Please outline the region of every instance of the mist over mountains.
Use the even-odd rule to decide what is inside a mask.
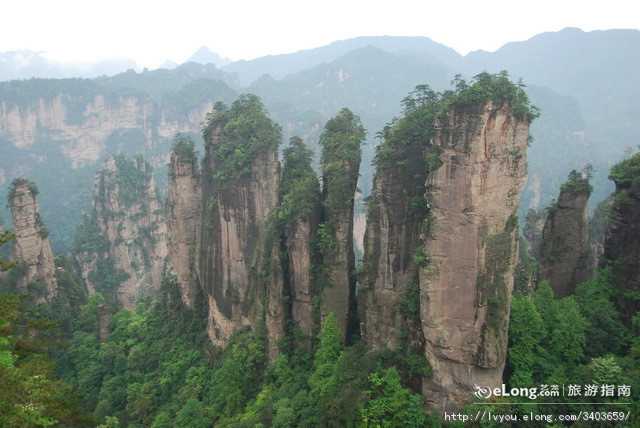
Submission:
[[[372,162],[377,134],[400,111],[400,102],[417,84],[427,84],[438,90],[449,89],[451,79],[458,73],[468,78],[484,70],[494,72],[506,69],[514,80],[523,79],[534,104],[541,108],[542,115],[532,126],[533,141],[529,150],[529,180],[521,203],[522,210],[547,206],[570,170],[593,165],[595,191],[590,203],[594,206],[612,190],[607,177],[609,168],[640,142],[639,108],[640,77],[637,72],[640,61],[640,30],[582,31],[571,27],[561,31],[540,34],[526,41],[509,43],[494,52],[475,51],[465,56],[426,37],[359,37],[308,50],[230,63],[204,46],[190,57],[190,62],[172,68],[127,72],[91,79],[42,79],[0,82],[0,192],[4,194],[13,177],[24,175],[41,176],[43,216],[51,226],[54,245],[65,247],[63,233],[72,230],[89,198],[90,179],[85,184],[79,177],[90,177],[101,159],[111,152],[142,153],[157,167],[157,175],[162,178],[174,132],[186,132],[199,139],[200,123],[215,101],[229,102],[242,93],[254,93],[262,98],[275,121],[283,126],[284,136],[301,135],[318,156],[317,138],[322,124],[344,105],[360,115],[367,132],[359,188],[368,195],[373,174]],[[17,55],[8,55],[0,68],[0,79],[15,79],[23,72],[38,76],[65,77],[71,72],[57,70],[38,55],[27,56],[23,67],[16,67]],[[73,183],[79,187],[65,202],[59,199],[63,175],[65,183]],[[53,169],[65,169],[65,174],[49,178]]]

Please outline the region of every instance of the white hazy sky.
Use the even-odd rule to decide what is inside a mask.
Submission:
[[[376,0],[267,0],[257,1],[235,0],[211,1],[83,0],[2,0],[0,20],[0,51],[23,49],[43,51],[55,60],[86,62],[115,57],[134,59],[139,65],[154,66],[168,60],[181,62],[200,46],[205,45],[231,59],[248,59],[269,54],[283,53],[319,46],[337,40],[366,35],[392,35],[427,36],[464,54],[475,49],[494,50],[509,41],[524,40],[540,32],[560,30],[565,27],[579,27],[585,30],[640,27],[640,3],[636,0],[527,0],[475,0],[440,0],[436,1]]]

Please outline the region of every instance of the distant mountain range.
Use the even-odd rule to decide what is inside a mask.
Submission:
[[[36,78],[93,78],[103,76],[111,76],[131,70],[135,70],[140,68],[133,59],[112,59],[100,61],[93,63],[81,64],[65,63],[53,61],[40,52],[25,50],[0,52],[0,81]],[[214,64],[217,68],[229,64],[230,60],[219,55],[208,48],[204,46],[193,53],[184,63],[194,62],[203,65]],[[158,69],[173,69],[181,64],[168,60],[158,67]]]
[[[28,50],[20,50],[18,51],[0,52],[0,81],[33,78],[60,78],[83,77],[90,78],[105,75],[113,75],[127,70],[136,68],[136,64],[133,60],[127,59],[111,59],[89,64],[67,64],[53,61],[49,59],[41,53]]]
[[[61,211],[62,195],[70,182],[80,182],[79,173],[87,174],[108,151],[140,152],[160,165],[164,164],[172,136],[177,130],[191,130],[196,137],[203,110],[219,99],[227,102],[243,92],[255,93],[263,99],[272,117],[283,126],[285,137],[300,135],[318,152],[317,137],[325,122],[344,106],[359,114],[368,132],[361,169],[360,188],[366,196],[370,188],[377,133],[400,112],[401,101],[417,84],[428,84],[439,91],[448,88],[456,73],[468,78],[484,70],[492,72],[508,70],[513,79],[523,78],[530,96],[543,113],[531,128],[534,139],[529,150],[529,181],[522,199],[522,209],[546,207],[558,192],[569,171],[592,163],[595,170],[593,204],[604,198],[612,189],[607,177],[610,167],[640,143],[640,30],[583,31],[569,27],[561,31],[541,34],[526,41],[509,43],[495,52],[475,51],[463,57],[454,50],[425,37],[360,37],[298,52],[224,64],[226,60],[205,47],[198,50],[182,65],[168,63],[162,69],[124,72],[92,79],[37,79],[19,82],[0,82],[0,198],[15,175],[49,176],[41,187],[51,200],[42,199],[43,213],[52,230],[53,239],[70,233],[55,232],[62,227],[69,229],[75,221],[71,214],[81,210],[80,198]],[[41,54],[17,53],[0,55],[0,79],[14,78],[19,72],[65,78],[67,72],[49,65]],[[50,114],[43,116],[41,105],[50,106]],[[61,219],[71,223],[57,226],[53,217]],[[50,103],[58,99],[63,108]],[[66,175],[50,173],[64,169]]]

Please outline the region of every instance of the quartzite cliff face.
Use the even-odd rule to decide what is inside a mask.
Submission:
[[[189,307],[193,306],[197,291],[197,278],[195,274],[197,245],[197,238],[201,225],[200,219],[201,213],[201,190],[200,175],[196,156],[192,142],[184,139],[177,141],[171,154],[169,168],[169,182],[167,206],[168,252],[170,263],[175,272],[183,303]]]
[[[424,345],[419,321],[418,304],[419,290],[416,254],[423,242],[420,235],[427,210],[425,195],[427,168],[424,162],[428,141],[420,140],[404,144],[392,158],[384,160],[381,153],[385,147],[392,144],[393,137],[387,134],[376,160],[377,173],[374,179],[373,190],[368,202],[367,222],[364,243],[364,268],[358,295],[362,338],[369,344],[377,348],[387,347],[394,348],[405,347],[410,344],[421,352]],[[413,298],[415,305],[410,305]]]
[[[293,137],[284,152],[284,163],[281,183],[279,217],[281,231],[280,235],[281,245],[283,249],[281,253],[285,286],[285,295],[290,303],[289,316],[302,333],[311,339],[318,324],[317,314],[314,310],[314,300],[317,296],[317,278],[314,269],[318,266],[319,256],[314,244],[317,234],[321,211],[321,202],[319,181],[311,166],[312,153],[304,144],[300,138]]]
[[[474,384],[496,388],[501,382],[506,357],[508,324],[514,271],[517,260],[517,210],[521,192],[526,180],[526,157],[529,132],[529,119],[517,119],[508,103],[496,105],[489,102],[480,106],[450,111],[442,131],[435,137],[434,144],[439,149],[442,166],[427,179],[427,191],[431,206],[432,225],[425,239],[424,252],[429,259],[428,265],[420,269],[420,295],[422,330],[426,341],[426,356],[433,370],[433,377],[424,385],[424,396],[440,408],[471,401]]]
[[[159,289],[165,260],[168,254],[167,243],[167,233],[163,209],[157,197],[151,166],[140,157],[131,160],[119,155],[108,159],[96,176],[94,192],[93,211],[88,219],[85,232],[90,234],[87,240],[96,243],[91,249],[83,248],[77,250],[76,257],[81,267],[82,275],[90,292],[98,291],[111,294],[115,301],[126,308],[133,308],[138,297],[143,294]]]
[[[39,302],[51,301],[57,293],[57,284],[55,272],[54,256],[47,235],[47,230],[41,219],[36,198],[37,194],[37,189],[34,184],[24,179],[17,179],[13,182],[9,198],[9,204],[12,215],[15,238],[13,249],[13,257],[17,262],[22,272],[17,285],[18,289],[26,291],[30,285],[37,283],[43,287],[38,287],[35,300]]]
[[[320,138],[323,151],[322,156],[322,180],[323,222],[320,240],[322,249],[324,284],[321,291],[321,316],[331,312],[335,315],[338,325],[345,340],[349,340],[350,333],[357,328],[356,305],[356,283],[353,224],[354,220],[354,201],[358,181],[361,158],[361,145],[365,137],[365,131],[358,117],[347,109],[342,109],[335,117],[328,121]]]
[[[278,206],[280,171],[277,150],[281,137],[279,127],[269,119],[259,99],[253,96],[243,96],[229,108],[219,105],[209,121],[205,135],[205,156],[203,168],[202,224],[199,245],[199,278],[209,304],[208,333],[214,345],[225,346],[234,332],[243,328],[256,327],[262,322],[266,323],[271,355],[275,354],[276,344],[284,336],[285,311],[278,241],[270,225],[270,220]],[[247,119],[247,128],[238,128],[236,124]]]
[[[549,209],[543,230],[539,258],[541,279],[548,280],[556,295],[563,297],[573,293],[577,284],[588,277],[589,240],[588,231],[589,227],[587,213],[587,205],[591,190],[587,177],[573,171],[570,175],[569,179],[562,187],[558,199]]]
[[[616,183],[616,190],[613,196],[609,213],[609,224],[605,235],[604,252],[602,265],[611,267],[613,283],[616,288],[617,304],[621,311],[623,319],[630,326],[633,318],[640,309],[640,300],[627,297],[636,295],[640,290],[640,154],[636,154],[631,158],[624,161],[612,168],[610,178]]]
[[[364,270],[359,297],[363,339],[376,348],[388,346],[406,352],[418,352],[424,355],[432,369],[432,375],[421,380],[424,397],[430,405],[442,408],[455,407],[472,400],[474,384],[493,387],[501,383],[506,356],[509,312],[517,254],[517,226],[516,213],[522,188],[526,180],[526,155],[530,117],[515,116],[509,101],[496,104],[489,101],[459,105],[427,91],[405,101],[405,116],[384,129],[384,139],[376,156],[377,172],[369,207],[365,247]]]

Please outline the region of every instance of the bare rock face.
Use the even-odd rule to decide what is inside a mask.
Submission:
[[[570,175],[569,179],[562,187],[558,199],[549,210],[543,231],[540,250],[540,277],[544,280],[548,280],[556,295],[563,297],[572,293],[579,281],[589,276],[587,263],[589,238],[588,229],[587,205],[591,190],[587,176],[583,177],[574,170]]]
[[[199,277],[203,292],[207,296],[209,305],[208,334],[214,345],[224,347],[235,332],[244,328],[254,328],[262,322],[266,325],[271,355],[275,355],[277,342],[284,336],[285,313],[278,241],[270,220],[278,205],[280,167],[277,155],[277,146],[281,138],[279,128],[266,115],[266,111],[257,97],[244,95],[228,109],[222,105],[217,106],[205,132],[205,159],[203,165],[202,224],[199,245]],[[236,129],[226,125],[235,120],[241,120],[253,116],[255,127],[249,126],[236,133]]]
[[[516,213],[522,188],[526,179],[526,156],[529,120],[516,118],[507,102],[498,108],[488,102],[481,106],[450,110],[433,143],[439,151],[442,164],[427,180],[427,198],[431,204],[429,220],[430,226],[424,237],[424,253],[429,262],[420,269],[420,317],[426,345],[424,351],[434,373],[424,384],[423,393],[428,403],[440,408],[458,406],[471,400],[474,384],[491,387],[501,384],[506,355],[508,323],[514,271],[517,260],[517,226]]]
[[[604,245],[604,253],[601,265],[610,267],[612,275],[612,283],[617,289],[617,305],[622,315],[623,321],[630,325],[634,316],[640,309],[639,299],[633,299],[626,296],[637,294],[640,290],[640,153],[632,157],[620,163],[612,168],[610,178],[616,183],[616,190],[612,198],[608,226],[606,230]]]
[[[9,197],[9,205],[11,210],[15,237],[13,249],[13,257],[24,271],[17,285],[19,289],[26,291],[28,286],[35,283],[43,286],[40,294],[34,299],[40,303],[53,300],[57,293],[57,282],[55,274],[55,268],[54,257],[48,237],[46,228],[41,219],[36,198],[38,191],[34,184],[24,179],[17,179],[13,182]]]
[[[197,236],[200,231],[201,201],[201,195],[200,174],[192,142],[184,140],[177,142],[171,154],[169,169],[169,183],[167,209],[168,245],[169,260],[176,274],[182,300],[187,307],[193,307],[196,289],[196,280],[195,269],[197,261]]]
[[[309,218],[297,220],[294,224],[287,228],[285,239],[288,257],[288,275],[291,299],[291,315],[292,319],[306,336],[312,336],[316,325],[313,313],[313,302],[315,291],[312,273],[312,264],[316,263],[313,256],[311,245],[317,231],[318,221],[317,216],[310,216]]]
[[[0,133],[18,148],[27,148],[40,141],[43,131],[52,142],[59,144],[65,157],[71,160],[74,167],[97,161],[104,152],[108,139],[115,134],[132,131],[139,132],[143,139],[145,147],[151,147],[160,138],[170,139],[178,132],[197,132],[206,112],[212,108],[212,103],[205,103],[196,107],[184,115],[176,115],[164,110],[147,98],[138,96],[126,96],[110,97],[99,94],[83,99],[75,99],[70,96],[61,96],[33,99],[26,105],[19,105],[4,101],[0,103]]]
[[[125,308],[133,308],[138,297],[146,293],[152,293],[159,289],[165,260],[168,254],[167,241],[167,228],[162,207],[157,198],[151,167],[141,157],[131,160],[121,155],[107,159],[104,166],[96,175],[94,191],[93,212],[84,228],[92,228],[94,235],[89,237],[95,244],[91,250],[80,250],[75,253],[89,291],[100,291],[113,294],[116,301]]]

